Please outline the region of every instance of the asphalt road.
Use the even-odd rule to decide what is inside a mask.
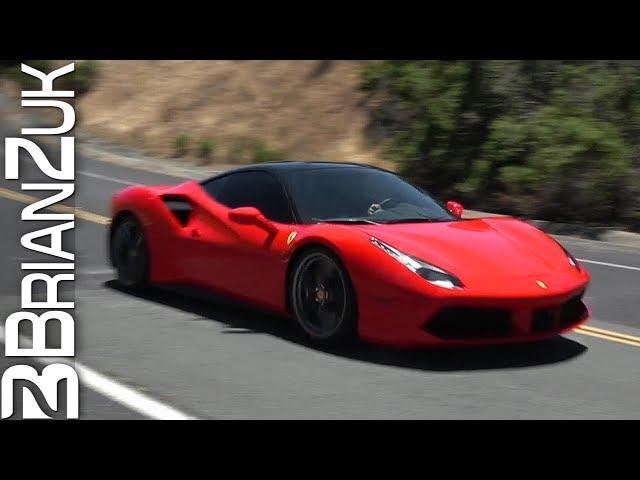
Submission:
[[[78,218],[75,231],[77,274],[74,291],[76,304],[77,360],[89,372],[82,379],[81,418],[166,418],[166,410],[201,419],[421,419],[640,418],[640,346],[577,332],[539,344],[438,352],[395,350],[360,344],[333,351],[321,351],[306,345],[291,322],[210,302],[201,301],[158,290],[141,297],[122,290],[113,282],[114,274],[106,262],[106,226],[93,220]],[[565,237],[557,237],[591,272],[593,279],[585,300],[595,313],[589,326],[640,338],[640,249]],[[131,183],[177,183],[180,179],[123,167],[81,156],[77,158],[76,207],[107,217],[111,194]],[[19,262],[28,255],[18,242],[21,234],[36,227],[18,220],[23,204],[0,193],[2,268],[0,272],[0,312],[4,317],[18,308]],[[19,192],[19,183],[3,181],[0,187]],[[0,372],[11,362],[0,358]]]

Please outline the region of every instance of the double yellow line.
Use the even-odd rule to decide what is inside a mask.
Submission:
[[[577,328],[574,332],[594,337],[637,347],[640,347],[640,337],[629,335],[589,326],[584,325]]]
[[[590,326],[579,326],[574,332],[636,347],[640,347],[640,337],[633,336]],[[111,218],[77,208],[59,204],[53,205],[46,209],[61,213],[74,213],[76,217],[84,220],[99,224],[106,225],[110,223]],[[27,204],[31,204],[39,200],[35,197],[22,193],[0,187],[0,196],[12,200]]]
[[[76,208],[65,205],[57,204],[46,208],[49,210],[60,213],[73,213],[78,218],[100,224],[105,225],[110,224],[110,218],[101,215],[86,211],[80,208]],[[30,204],[38,201],[39,199],[33,196],[0,187],[0,196],[5,198],[23,203]]]

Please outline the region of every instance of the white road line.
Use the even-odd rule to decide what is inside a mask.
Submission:
[[[640,267],[629,266],[625,265],[616,264],[591,260],[583,259],[578,258],[577,260],[580,262],[612,267],[616,268],[632,270],[636,271],[640,271]]]
[[[128,408],[152,419],[161,420],[195,420],[196,418],[180,411],[149,396],[104,375],[76,361],[72,361],[68,358],[40,357],[28,357],[43,364],[64,363],[72,365],[78,374],[82,385],[90,388],[94,391]],[[20,335],[20,344],[26,346],[31,345],[31,340]],[[4,342],[5,334],[4,327],[0,327],[0,341]]]
[[[147,395],[137,391],[116,381],[85,366],[75,362],[74,367],[80,377],[82,384],[103,395],[129,408],[153,419],[160,420],[195,420],[195,418],[184,413]]]
[[[137,185],[140,183],[133,182],[112,177],[85,171],[77,171],[78,174],[90,177],[104,180],[122,184],[127,185]]]
[[[115,270],[112,268],[104,268],[102,269],[82,269],[76,270],[76,274],[81,275],[94,275],[113,274]]]
[[[578,237],[573,237],[562,235],[550,235],[563,243],[567,243],[571,246],[574,245],[579,247],[584,246],[601,250],[613,250],[617,252],[627,252],[635,254],[640,250],[640,247],[629,244],[625,244],[601,240],[591,240]]]

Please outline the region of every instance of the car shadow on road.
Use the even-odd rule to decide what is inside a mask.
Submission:
[[[359,341],[343,346],[327,348],[317,346],[303,335],[292,320],[251,310],[223,298],[210,299],[211,294],[207,292],[208,299],[201,298],[203,294],[190,291],[178,291],[155,287],[142,290],[132,290],[124,288],[115,279],[105,283],[105,287],[130,295],[197,315],[197,319],[217,322],[224,326],[223,333],[230,334],[242,334],[261,333],[271,335],[296,344],[328,354],[365,362],[411,369],[430,371],[457,371],[503,369],[532,367],[558,363],[568,361],[584,353],[588,349],[583,344],[561,336],[536,343],[448,349],[447,350],[419,349],[406,350],[369,344]]]

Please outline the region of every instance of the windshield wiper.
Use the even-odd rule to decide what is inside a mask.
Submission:
[[[432,222],[435,220],[425,217],[417,217],[413,218],[409,218],[393,219],[384,221],[385,224],[406,223],[411,223]]]
[[[376,222],[369,219],[356,217],[347,217],[345,218],[331,218],[325,219],[313,218],[312,220],[318,223],[322,222],[331,223],[342,223],[347,224],[364,223],[378,225],[381,223]]]

